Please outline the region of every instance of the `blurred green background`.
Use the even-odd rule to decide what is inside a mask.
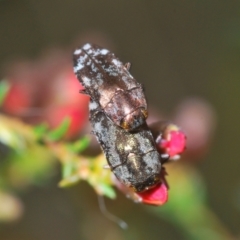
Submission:
[[[239,237],[240,215],[240,155],[239,151],[240,131],[240,1],[205,1],[201,0],[189,1],[94,1],[68,0],[70,1],[0,0],[0,77],[4,78],[4,65],[16,59],[26,58],[35,59],[47,48],[61,47],[65,48],[69,46],[73,49],[84,42],[90,36],[98,36],[107,39],[120,59],[125,62],[129,61],[133,63],[131,71],[133,75],[139,81],[144,84],[149,102],[164,112],[171,115],[180,101],[188,97],[201,97],[210,103],[215,110],[217,118],[217,128],[210,151],[202,160],[197,162],[196,166],[203,177],[207,190],[207,200],[209,205],[229,232]],[[0,239],[8,240],[23,239],[56,239],[60,240],[71,239],[102,239],[106,240],[131,239],[186,239],[182,231],[171,223],[152,215],[150,208],[154,207],[137,205],[128,200],[120,193],[116,201],[106,200],[109,211],[124,219],[129,225],[129,230],[124,231],[104,217],[100,212],[97,202],[97,196],[87,184],[83,183],[69,189],[59,189],[57,186],[59,175],[52,183],[43,188],[32,188],[21,196],[25,207],[25,213],[20,221],[8,224],[3,224],[0,228]]]

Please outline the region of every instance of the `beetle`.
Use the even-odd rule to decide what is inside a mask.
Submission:
[[[129,72],[130,63],[124,64],[112,53],[108,50],[93,44],[88,43],[80,48],[75,50],[73,55],[74,67],[74,73],[85,89],[80,92],[90,95],[90,98],[97,102],[108,117],[116,124],[129,131],[131,131],[139,127],[144,124],[148,114],[147,109],[147,104],[142,85],[135,80]]]
[[[161,161],[161,157],[156,148],[152,134],[145,123],[135,131],[131,132],[125,130],[112,122],[101,109],[100,104],[92,99],[91,99],[89,104],[90,120],[94,133],[103,150],[110,168],[120,182],[126,186],[131,188],[136,192],[142,192],[157,185],[160,181]]]

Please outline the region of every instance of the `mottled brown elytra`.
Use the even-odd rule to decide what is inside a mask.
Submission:
[[[95,100],[90,100],[89,108],[90,110],[90,121],[95,135],[103,150],[110,168],[120,182],[129,187],[133,188],[137,192],[142,192],[157,185],[160,181],[161,161],[161,157],[156,148],[152,134],[146,124],[141,125],[136,131],[130,132],[123,129],[112,122],[101,109],[100,105]]]
[[[82,47],[74,51],[73,57],[74,63],[74,72],[85,89],[83,93],[90,95],[91,99],[98,103],[107,116],[116,124],[126,130],[131,131],[139,127],[144,124],[148,114],[146,99],[143,90],[142,85],[135,80],[129,72],[130,64],[128,63],[124,65],[115,55],[108,50],[100,47],[96,45],[87,43]]]

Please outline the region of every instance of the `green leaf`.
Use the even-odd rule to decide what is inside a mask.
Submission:
[[[68,161],[70,162],[68,162],[63,165],[62,172],[63,178],[66,178],[72,175],[75,169],[75,165],[74,162]]]
[[[0,83],[0,105],[2,105],[2,103],[3,103],[6,96],[10,87],[10,85],[6,80],[2,80]]]
[[[53,130],[49,132],[48,137],[51,141],[56,141],[61,139],[66,133],[70,125],[71,121],[72,120],[68,117],[66,117],[58,127]]]
[[[116,194],[114,188],[112,186],[105,184],[101,183],[100,187],[103,194],[104,195],[109,198],[111,199],[115,199],[116,198]]]
[[[41,123],[43,124],[38,125],[33,128],[33,131],[37,138],[38,139],[42,138],[46,133],[48,129],[48,125],[45,123]]]
[[[50,151],[43,145],[39,145],[33,142],[31,144],[29,141],[24,151],[16,151],[12,152],[9,156],[8,168],[7,173],[8,171],[8,177],[12,186],[16,186],[17,189],[21,186],[26,186],[32,184],[36,184],[34,185],[40,186],[44,184],[53,176],[54,172],[55,163],[54,158]]]
[[[80,181],[80,176],[76,173],[76,169],[75,162],[72,162],[70,161],[64,164],[63,163],[62,171],[63,179],[58,183],[59,187],[68,187],[73,185]]]
[[[61,180],[58,185],[58,186],[63,188],[72,186],[73,185],[77,183],[81,180],[79,176],[76,174],[71,176],[70,176]]]
[[[68,148],[75,153],[80,153],[86,149],[89,145],[90,144],[90,140],[89,136],[86,136],[82,138],[71,144],[68,144]]]

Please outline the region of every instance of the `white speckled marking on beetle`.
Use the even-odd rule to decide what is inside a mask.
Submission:
[[[92,63],[91,68],[92,71],[96,73],[98,72],[98,68],[96,67],[94,63]]]
[[[83,76],[82,79],[83,81],[83,85],[86,86],[91,86],[91,79],[85,76]]]
[[[105,55],[110,52],[106,49],[102,49],[100,52],[102,55]]]
[[[100,122],[95,123],[95,126],[94,127],[96,131],[97,132],[101,134],[103,134],[103,130],[104,131]]]
[[[78,71],[79,71],[85,66],[80,63],[79,63],[73,68],[74,70],[75,75]]]
[[[84,45],[83,48],[84,50],[88,50],[90,47],[91,49],[91,45],[88,43]]]
[[[88,65],[89,67],[92,62],[91,59],[86,63],[87,67]]]
[[[102,76],[102,74],[97,74],[96,78],[99,86],[101,86],[104,82]]]
[[[114,64],[117,66],[120,66],[121,64],[121,62],[119,60],[115,59],[113,59],[112,62]]]
[[[95,101],[90,101],[89,106],[89,110],[91,111],[97,109],[98,105]]]
[[[94,52],[91,50],[92,49],[88,50],[88,54],[92,54]]]
[[[81,56],[79,59],[79,62],[83,64],[85,64],[85,62],[88,57],[88,55],[83,55],[85,56]]]
[[[74,51],[74,55],[77,55],[81,53],[83,51],[81,49],[77,49]]]

